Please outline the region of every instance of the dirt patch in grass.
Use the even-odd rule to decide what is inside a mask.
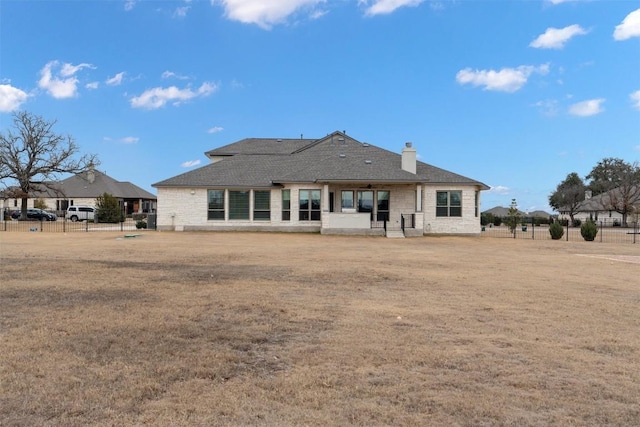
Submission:
[[[0,233],[0,425],[10,425],[393,425],[634,425],[640,417],[640,287],[637,282],[640,264],[612,261],[638,258],[636,245],[624,245],[507,239],[439,238],[395,239],[287,234],[231,233],[146,233],[134,239],[117,239],[115,233]]]

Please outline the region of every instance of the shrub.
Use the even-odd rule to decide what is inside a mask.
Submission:
[[[496,216],[495,218],[494,216],[493,225],[496,226],[500,226],[502,223],[502,218],[498,216]]]
[[[557,221],[552,223],[549,227],[549,232],[553,240],[558,240],[562,238],[564,234],[564,230],[563,227],[560,222]]]
[[[597,225],[592,221],[587,220],[581,226],[580,230],[581,234],[585,241],[593,241],[595,238],[598,232]]]
[[[136,222],[136,228],[139,229],[146,229],[147,227],[147,223],[146,221],[141,219]]]
[[[583,222],[579,219],[574,219],[572,225],[574,227],[580,227],[582,223]]]
[[[96,199],[96,208],[95,221],[102,223],[113,223],[124,222],[124,213],[121,211],[120,204],[117,198],[110,194],[105,192],[105,193]]]

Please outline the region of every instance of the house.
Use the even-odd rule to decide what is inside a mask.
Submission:
[[[85,172],[70,177],[58,182],[49,183],[38,190],[30,192],[27,206],[32,209],[35,200],[42,200],[47,206],[46,210],[54,211],[61,215],[69,206],[78,205],[84,205],[95,206],[96,198],[106,193],[110,194],[119,200],[128,215],[135,213],[148,213],[155,212],[157,200],[155,195],[129,182],[122,182],[114,179],[102,172],[92,168]],[[3,198],[5,209],[21,210],[21,199],[16,196],[16,192],[9,189]]]
[[[159,230],[243,230],[320,232],[324,234],[348,234],[381,235],[392,231],[407,235],[440,234],[457,234],[476,235],[480,233],[480,191],[490,188],[481,182],[417,161],[417,153],[410,143],[398,154],[355,139],[342,132],[335,132],[319,139],[249,138],[206,152],[210,164],[152,185],[158,189],[158,210],[157,225]]]
[[[585,193],[585,198],[574,210],[573,218],[582,222],[589,220],[600,222],[606,226],[618,226],[622,225],[626,222],[637,222],[640,211],[640,189],[636,186],[624,186],[592,197],[592,192],[588,190]],[[569,219],[569,208],[560,209],[560,219]],[[620,214],[625,204],[629,205],[627,215]]]
[[[553,216],[553,215],[542,210],[537,210],[529,212],[525,212],[518,210],[518,214],[522,217],[529,218],[542,218],[547,219]],[[490,214],[495,217],[499,217],[503,218],[509,216],[509,207],[496,206],[495,207],[482,212],[482,214]]]

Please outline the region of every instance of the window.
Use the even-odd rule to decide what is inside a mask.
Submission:
[[[354,192],[349,190],[349,191],[346,190],[341,192],[341,205],[342,209],[350,209],[354,208]]]
[[[229,220],[249,220],[249,199],[250,193],[247,189],[243,191],[229,191]]]
[[[357,192],[358,212],[370,212],[373,216],[374,196],[374,192],[370,190],[362,190]]]
[[[378,190],[377,193],[377,221],[389,221],[389,191]]]
[[[478,217],[479,215],[479,201],[480,193],[481,192],[477,191],[475,193],[475,217]]]
[[[461,204],[461,191],[438,191],[436,194],[436,217],[462,217]]]
[[[321,218],[320,212],[321,200],[321,190],[299,190],[299,220],[303,221],[314,220],[320,220]]]
[[[282,190],[282,220],[285,221],[289,221],[290,219],[290,211],[291,207],[290,198],[290,191],[291,190],[287,189],[286,190]]]
[[[256,221],[266,221],[270,220],[270,191],[254,191],[254,214],[253,219]]]
[[[208,220],[225,220],[224,195],[224,190],[208,190]]]

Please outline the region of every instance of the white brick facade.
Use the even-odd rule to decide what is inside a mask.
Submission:
[[[290,220],[282,221],[282,188],[270,189],[270,220],[253,220],[253,190],[250,191],[249,220],[229,220],[229,190],[225,189],[225,220],[208,220],[208,188],[158,188],[158,211],[157,224],[159,230],[243,230],[304,231],[317,232],[330,227],[328,197],[324,194],[327,190],[334,195],[334,212],[341,212],[341,194],[343,190],[353,190],[355,195],[358,190],[369,191],[360,187],[310,184],[288,185],[285,189],[290,190],[291,205]],[[476,193],[478,189],[474,186],[433,186],[404,184],[404,185],[374,186],[369,190],[375,192],[380,190],[389,191],[389,203],[390,209],[388,227],[392,229],[399,229],[402,215],[415,214],[415,228],[421,231],[413,234],[479,234],[480,230],[479,206],[476,210]],[[323,221],[299,221],[299,191],[303,190],[321,190],[321,212]],[[462,191],[462,217],[436,217],[436,191]],[[255,191],[265,191],[263,188]]]

